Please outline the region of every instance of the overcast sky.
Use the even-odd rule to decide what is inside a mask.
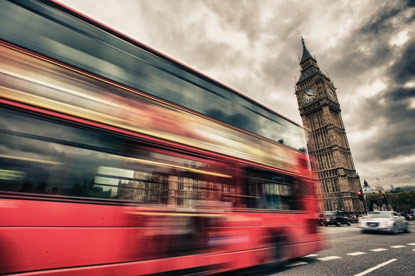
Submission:
[[[300,75],[299,59],[302,53],[301,36],[305,39],[308,50],[316,58],[321,70],[330,77],[336,86],[346,130],[356,168],[362,180],[366,179],[373,188],[378,182],[386,188],[409,185],[415,185],[415,1],[346,0],[342,1],[322,0],[315,1],[293,0],[245,0],[148,0],[104,0],[96,1],[74,0],[62,0],[61,2],[215,79],[230,86],[296,122],[302,124],[296,100],[294,86]]]

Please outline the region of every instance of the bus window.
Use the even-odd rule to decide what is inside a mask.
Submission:
[[[244,195],[246,207],[251,208],[259,209],[282,210],[298,210],[300,205],[296,202],[299,200],[298,188],[294,187],[295,182],[292,177],[274,172],[256,169],[246,170],[245,187],[246,194]]]
[[[29,116],[12,112],[3,113],[0,108],[0,176],[1,190],[11,192],[32,193],[117,200],[141,203],[162,204],[191,207],[206,204],[210,201],[224,201],[233,204],[236,185],[233,176],[226,173],[226,167],[176,156],[152,151],[142,148],[139,143],[121,137],[55,123]]]

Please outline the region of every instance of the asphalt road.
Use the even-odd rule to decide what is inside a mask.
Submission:
[[[326,232],[330,248],[291,262],[273,271],[266,272],[259,269],[255,271],[251,271],[246,275],[289,276],[315,276],[334,275],[338,276],[349,275],[361,276],[366,275],[381,276],[386,275],[401,276],[415,276],[415,226],[413,221],[410,226],[411,233],[401,233],[397,235],[383,234],[362,234],[356,223],[351,226],[331,227],[322,227],[321,231]]]

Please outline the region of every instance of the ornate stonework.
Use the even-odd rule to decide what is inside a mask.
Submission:
[[[304,126],[310,130],[310,134],[308,138],[308,150],[310,155],[314,157],[315,161],[314,171],[321,184],[321,195],[323,199],[323,205],[325,210],[339,210],[351,213],[359,213],[363,212],[363,207],[362,203],[358,198],[357,193],[361,188],[359,176],[357,174],[354,165],[351,152],[342,118],[340,106],[337,96],[336,88],[331,80],[321,72],[316,59],[310,55],[302,38],[303,48],[303,53],[300,63],[301,71],[301,75],[296,85],[296,93],[300,113]]]

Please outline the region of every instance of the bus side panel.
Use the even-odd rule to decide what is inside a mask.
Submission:
[[[67,226],[71,227],[90,226],[109,226],[113,227],[126,226],[140,226],[140,221],[131,219],[127,211],[128,207],[114,205],[92,204],[88,204],[65,202],[46,200],[27,200],[0,198],[0,207],[5,211],[0,213],[0,226],[37,226],[54,226],[58,227]],[[54,200],[61,200],[59,198]]]
[[[139,242],[129,242],[139,237],[140,229],[134,228],[98,228],[94,227],[88,228],[80,227],[76,228],[64,227],[0,227],[0,233],[2,248],[2,264],[0,272],[5,273],[43,269],[98,264],[119,262],[140,259],[139,252],[144,252],[140,247],[132,248],[133,243],[139,246]],[[144,246],[143,242],[140,246]]]
[[[127,219],[127,215],[123,212],[124,207],[116,206],[105,206],[86,204],[4,199],[0,199],[0,242],[1,246],[0,265],[0,273],[7,273],[32,270],[116,262],[136,260],[144,257],[139,253],[146,251],[139,247],[147,245],[143,240],[143,229],[139,227],[133,227],[138,225],[137,220]]]
[[[114,266],[115,270],[121,269],[123,263],[135,262],[133,267],[156,272],[169,271],[173,256],[176,269],[185,269],[197,266],[209,266],[213,264],[212,258],[202,257],[201,261],[195,262],[188,256],[199,256],[208,254],[220,264],[224,261],[214,256],[224,250],[217,246],[208,246],[202,243],[204,234],[209,235],[209,229],[201,229],[193,223],[199,221],[194,219],[204,215],[199,213],[189,214],[168,211],[166,207],[162,210],[138,207],[102,205],[95,204],[16,199],[3,199],[0,202],[0,274],[68,268],[70,270],[75,267],[113,265],[119,264],[120,268]],[[166,260],[157,262],[157,268],[152,267],[150,260]]]

